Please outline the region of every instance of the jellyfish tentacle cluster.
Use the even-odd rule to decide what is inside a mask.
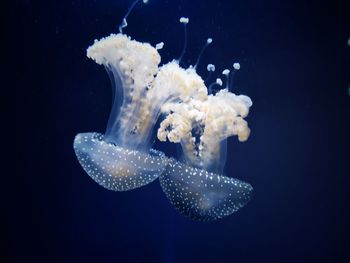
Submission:
[[[246,141],[251,133],[247,122],[244,118],[248,115],[252,102],[248,96],[235,94],[229,91],[230,85],[230,70],[223,70],[227,80],[226,87],[213,94],[212,85],[224,85],[220,78],[207,88],[205,82],[195,71],[205,47],[213,41],[210,37],[202,50],[195,66],[191,66],[186,69],[179,65],[181,59],[171,61],[160,66],[161,58],[158,52],[164,45],[163,41],[154,47],[147,43],[137,42],[121,32],[127,26],[126,19],[132,9],[140,0],[136,0],[128,11],[120,27],[120,32],[95,41],[87,50],[87,56],[106,69],[111,79],[114,96],[111,111],[106,130],[104,134],[94,132],[80,133],[75,137],[73,146],[78,160],[83,168],[91,178],[106,189],[116,191],[128,191],[147,185],[158,178],[163,191],[170,202],[180,213],[195,220],[210,221],[222,218],[235,212],[245,205],[251,198],[253,189],[250,184],[223,174],[227,148],[227,137],[238,136],[239,141]],[[165,154],[152,148],[155,134],[159,141],[177,143],[181,145],[182,152],[181,161],[171,158],[167,158]],[[215,66],[209,63],[208,68],[209,74],[215,71]],[[233,63],[234,72],[240,68],[239,63]],[[179,22],[187,24],[189,18],[181,18]],[[158,127],[154,127],[161,116],[164,116]]]
[[[225,89],[218,91],[215,95],[209,95],[206,101],[194,100],[184,103],[168,103],[163,106],[163,110],[167,117],[162,121],[158,130],[158,139],[163,142],[167,139],[172,142],[181,144],[186,161],[191,165],[206,169],[212,170],[212,166],[218,163],[222,157],[221,143],[229,136],[237,135],[240,141],[245,141],[249,138],[250,130],[247,123],[243,118],[247,116],[252,103],[251,99],[247,96],[243,95],[236,95]]]
[[[143,149],[150,146],[145,143],[149,141],[150,131],[156,120],[155,116],[151,116],[153,112],[144,111],[150,106],[150,102],[145,97],[149,87],[157,72],[160,61],[160,56],[156,49],[146,43],[141,43],[131,39],[125,35],[121,34],[111,34],[111,35],[98,41],[96,39],[94,44],[87,49],[87,56],[95,61],[97,64],[104,65],[112,77],[116,87],[115,98],[105,136],[106,140],[125,147],[145,150]]]

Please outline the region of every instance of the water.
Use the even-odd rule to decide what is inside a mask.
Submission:
[[[349,226],[349,128],[350,100],[348,93],[350,65],[348,39],[350,21],[345,7],[340,4],[298,1],[179,1],[150,1],[146,7],[137,7],[129,17],[126,32],[139,41],[148,41],[154,45],[162,41],[166,44],[160,52],[164,63],[181,54],[184,32],[177,20],[182,16],[190,17],[188,28],[188,48],[183,59],[183,66],[194,64],[203,45],[209,36],[214,40],[203,56],[197,71],[205,78],[207,63],[214,63],[219,72],[239,60],[242,69],[235,75],[233,92],[250,95],[254,103],[248,119],[252,133],[248,141],[240,144],[235,137],[228,140],[226,174],[249,182],[254,188],[254,197],[249,204],[232,216],[210,223],[192,221],[178,214],[171,206],[156,181],[141,189],[126,193],[110,192],[97,185],[81,168],[74,155],[72,140],[78,132],[104,132],[111,104],[110,82],[106,73],[86,57],[86,48],[96,39],[116,31],[130,1],[28,1],[18,1],[7,13],[17,18],[9,26],[10,35],[7,39],[12,51],[5,51],[13,58],[5,64],[11,71],[9,86],[13,90],[12,129],[12,146],[10,184],[5,186],[7,254],[16,262],[35,260],[47,262],[311,262],[348,262]],[[175,145],[155,143],[154,147],[165,152],[169,156],[177,156]]]

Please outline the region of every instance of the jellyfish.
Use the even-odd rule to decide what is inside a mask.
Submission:
[[[216,220],[234,213],[247,204],[251,198],[253,188],[249,183],[223,175],[223,170],[226,158],[226,141],[229,136],[237,135],[240,141],[245,141],[249,138],[250,130],[247,123],[244,119],[248,114],[252,101],[248,96],[231,94],[226,87],[215,94],[210,94],[206,100],[202,101],[194,99],[190,101],[178,103],[166,103],[161,110],[168,116],[161,122],[157,135],[160,141],[169,141],[175,143],[180,143],[182,150],[182,162],[172,158],[168,161],[167,169],[159,178],[162,189],[172,204],[183,214],[195,220],[208,221]],[[223,74],[228,75],[227,70]]]
[[[110,76],[114,96],[110,115],[105,133],[83,133],[76,136],[74,142],[74,150],[80,163],[89,176],[102,186],[110,190],[121,191],[131,190],[145,185],[155,180],[164,169],[166,165],[166,157],[162,152],[152,149],[151,144],[152,126],[154,125],[156,112],[142,112],[147,109],[151,111],[150,104],[145,97],[153,80],[153,76],[157,73],[160,57],[156,49],[148,44],[137,42],[122,34],[112,35],[97,41],[87,49],[87,56],[92,59],[98,64],[105,66]]]
[[[139,42],[122,32],[127,25],[127,18],[133,8],[140,0],[135,0],[120,24],[118,34],[113,33],[94,42],[87,50],[87,56],[99,65],[105,66],[112,83],[113,99],[111,111],[104,134],[95,132],[80,133],[76,135],[73,145],[78,161],[89,176],[105,189],[116,191],[129,191],[146,185],[159,178],[161,188],[174,207],[184,215],[196,220],[211,221],[230,215],[246,205],[251,198],[253,188],[249,183],[224,175],[228,137],[236,135],[240,141],[247,141],[250,131],[246,118],[253,103],[247,95],[237,95],[229,91],[235,73],[240,67],[239,63],[233,63],[233,72],[227,69],[222,72],[226,77],[226,86],[222,89],[223,81],[219,78],[207,88],[206,82],[195,72],[205,48],[213,42],[212,38],[208,38],[205,45],[201,50],[195,65],[184,68],[179,65],[186,51],[188,18],[181,17],[180,21],[185,27],[185,44],[180,57],[160,66],[161,57],[158,51],[164,47],[164,42],[157,43],[154,48],[151,44]],[[164,153],[152,148],[155,138],[163,142],[167,141],[181,144],[182,155],[179,159],[167,158]],[[215,69],[213,63],[206,66],[209,73],[208,80]],[[161,116],[159,127],[155,127]]]
[[[119,33],[97,40],[87,50],[87,56],[106,68],[111,78],[114,97],[112,108],[105,133],[83,133],[76,136],[74,142],[74,150],[80,163],[89,176],[102,186],[110,190],[121,191],[131,190],[145,185],[155,180],[164,170],[168,161],[163,153],[151,148],[154,140],[153,129],[161,113],[161,107],[166,103],[184,102],[193,99],[202,100],[207,98],[207,90],[202,79],[191,69],[184,70],[175,60],[158,67],[161,59],[157,49],[147,43],[142,43],[132,39],[125,34]],[[163,44],[157,44],[158,50]]]

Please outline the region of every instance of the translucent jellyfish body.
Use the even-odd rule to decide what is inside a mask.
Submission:
[[[215,220],[234,213],[251,199],[253,188],[248,183],[222,175],[226,157],[226,138],[233,135],[237,135],[240,141],[245,141],[250,133],[247,123],[243,118],[247,116],[252,103],[249,97],[242,95],[237,96],[225,89],[213,95],[209,95],[207,100],[192,100],[182,103],[169,103],[163,106],[163,111],[168,114],[161,124],[158,133],[158,138],[162,141],[167,140],[181,144],[183,152],[183,163],[172,159],[168,164],[166,172],[161,175],[159,179],[164,192],[172,204],[183,214],[193,219],[206,221]]]
[[[114,99],[106,131],[103,136],[94,133],[78,134],[74,142],[74,147],[77,158],[85,170],[94,180],[107,189],[118,191],[132,190],[147,184],[156,179],[165,169],[167,160],[163,154],[150,148],[154,142],[152,137],[154,126],[161,113],[161,108],[165,103],[186,101],[192,99],[206,98],[207,92],[204,83],[200,77],[192,71],[183,69],[175,62],[168,63],[159,68],[160,58],[157,49],[146,43],[138,42],[123,34],[113,34],[96,42],[87,49],[87,56],[92,59],[98,64],[104,65],[110,76],[114,95]]]

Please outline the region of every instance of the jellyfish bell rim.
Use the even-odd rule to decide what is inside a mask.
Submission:
[[[167,158],[163,152],[150,148],[148,152],[122,147],[116,144],[105,141],[103,134],[95,132],[77,133],[74,139],[73,146],[77,158],[84,171],[97,183],[108,190],[117,191],[127,191],[136,189],[144,186],[156,180],[165,169],[167,164]],[[99,160],[104,161],[99,163]],[[104,158],[98,159],[102,156]]]

